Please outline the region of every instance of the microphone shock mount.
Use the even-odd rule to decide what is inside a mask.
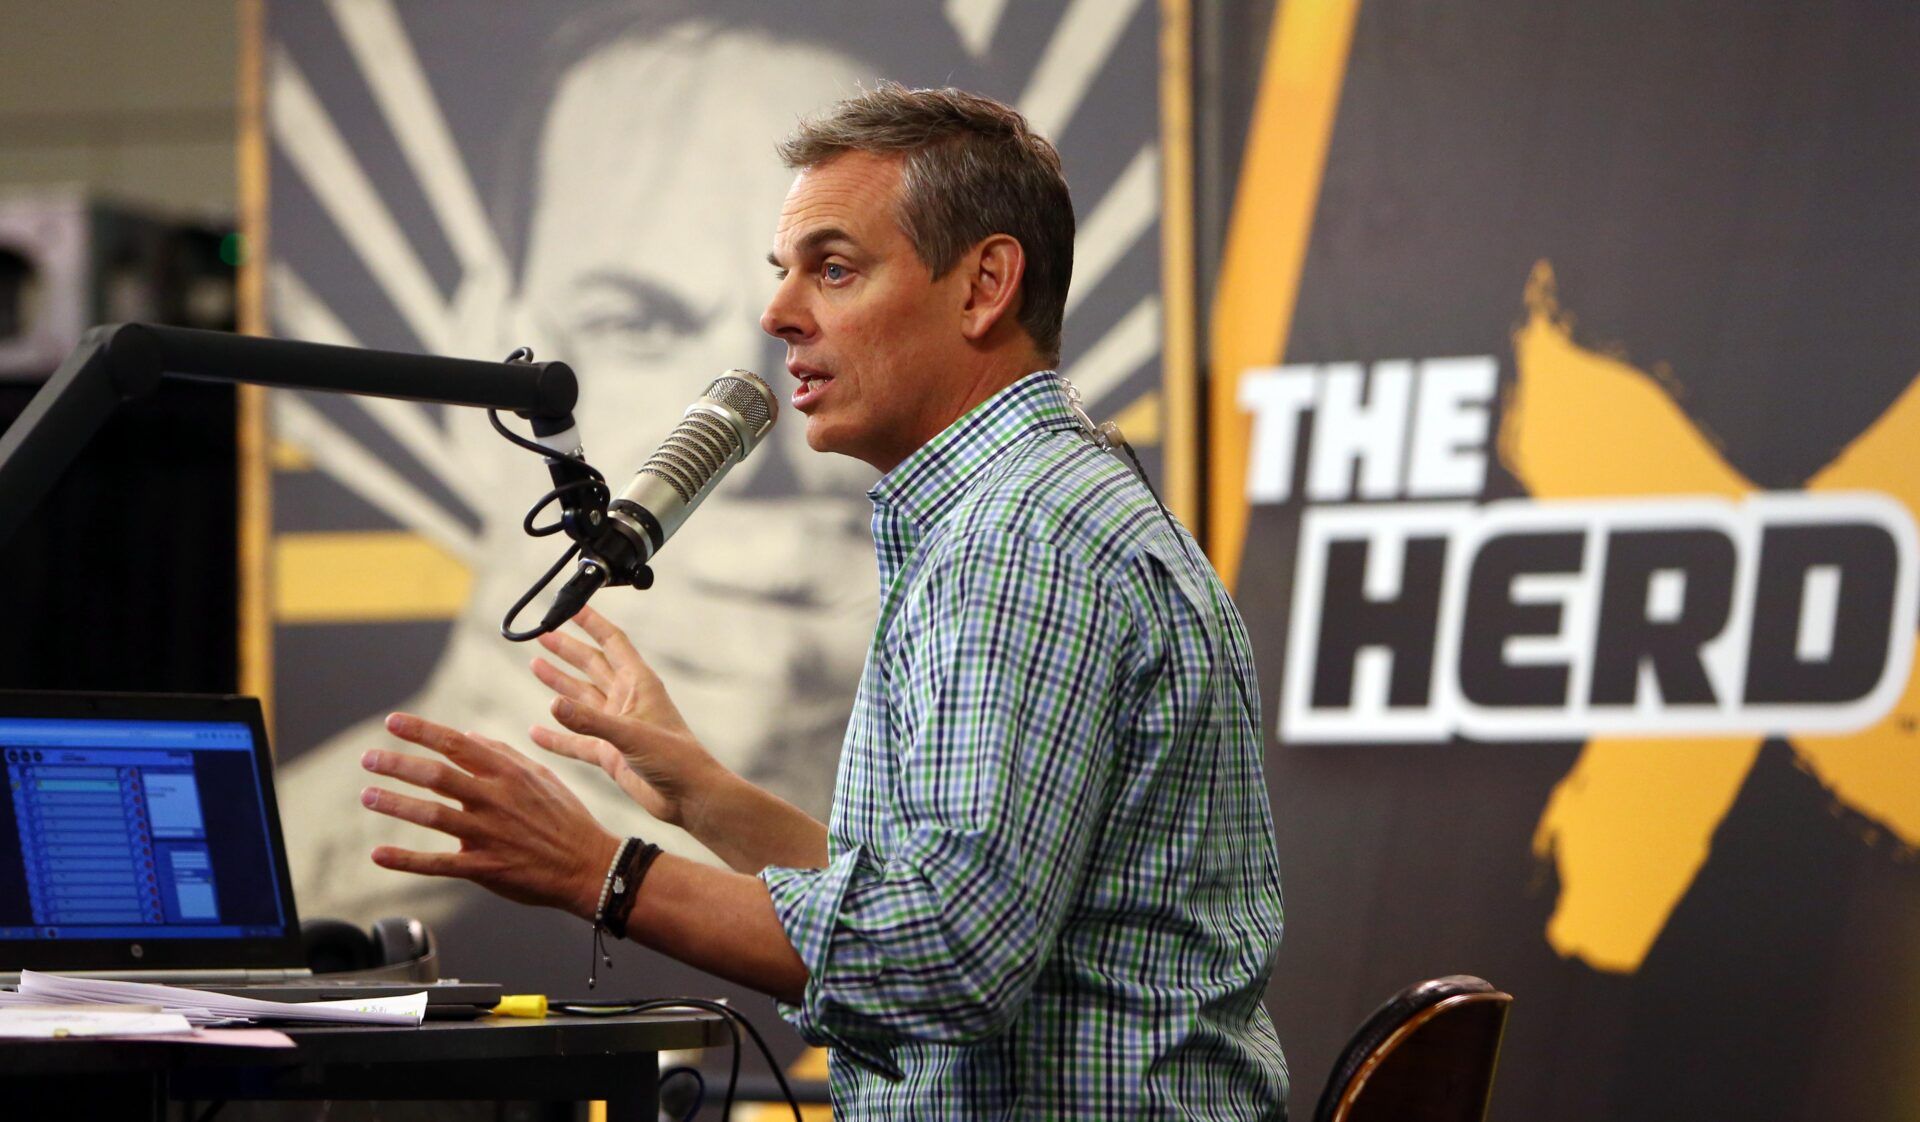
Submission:
[[[487,411],[493,428],[513,444],[543,457],[554,486],[535,502],[522,522],[528,536],[541,537],[564,533],[572,542],[554,564],[513,604],[503,619],[500,633],[510,641],[523,642],[555,630],[577,613],[597,589],[611,585],[647,589],[653,584],[653,572],[608,518],[612,494],[603,473],[587,463],[573,418],[532,418],[535,439],[528,439],[508,427],[494,408]],[[563,585],[538,627],[517,631],[513,624],[522,611],[576,558],[580,559],[574,576]],[[505,359],[510,363],[533,363],[532,348],[519,347]],[[540,526],[536,520],[555,502],[560,508],[556,520]]]

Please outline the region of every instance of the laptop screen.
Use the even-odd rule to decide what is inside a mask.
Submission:
[[[255,701],[235,698],[0,693],[0,759],[5,789],[0,798],[0,969],[206,969],[299,965],[298,934],[272,791],[270,760]]]

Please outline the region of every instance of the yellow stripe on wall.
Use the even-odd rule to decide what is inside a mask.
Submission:
[[[1230,225],[1211,328],[1210,444],[1208,552],[1230,589],[1237,580],[1248,515],[1245,485],[1250,424],[1238,404],[1239,380],[1246,369],[1279,362],[1285,350],[1360,0],[1283,0],[1275,14]]]
[[[284,533],[274,539],[274,618],[281,624],[415,621],[453,618],[465,607],[472,588],[472,572],[453,556],[416,534],[398,531]]]
[[[268,729],[272,732],[272,625],[269,595],[270,538],[272,525],[266,389],[244,384],[237,388],[237,590],[239,691],[260,699]],[[246,247],[237,278],[238,329],[245,334],[266,335],[264,264],[267,251],[268,164],[264,101],[266,44],[264,0],[238,0],[236,10],[239,53],[236,87],[238,129],[236,162],[240,228]]]
[[[1162,456],[1163,498],[1179,520],[1191,527],[1200,527],[1198,323],[1196,286],[1192,92],[1192,13],[1190,0],[1161,0],[1160,82],[1162,195],[1161,215],[1163,338],[1162,392],[1149,406],[1145,397],[1128,408],[1129,415],[1151,407],[1156,438],[1165,429]],[[1143,414],[1131,425],[1121,422],[1130,443],[1149,443],[1144,435],[1134,435],[1147,419]]]

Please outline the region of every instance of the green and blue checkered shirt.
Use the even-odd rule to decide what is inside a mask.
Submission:
[[[761,873],[786,932],[810,972],[802,1005],[781,1008],[809,1042],[830,1047],[835,1119],[1271,1119],[1283,1117],[1288,1071],[1262,999],[1282,932],[1282,901],[1261,757],[1258,687],[1244,626],[1214,574],[1125,465],[1083,436],[1060,379],[1046,371],[1022,379],[963,417],[885,476],[870,493],[882,593],[880,614],[840,762],[825,869],[768,868]]]

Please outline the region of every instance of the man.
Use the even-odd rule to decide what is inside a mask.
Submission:
[[[596,644],[556,635],[545,646],[586,676],[539,664],[564,731],[535,729],[541,747],[598,763],[653,815],[687,829],[730,863],[731,872],[663,856],[644,875],[625,921],[634,938],[691,964],[773,994],[805,1038],[831,1047],[836,1118],[1272,1118],[1283,1114],[1287,1072],[1261,999],[1282,928],[1279,888],[1260,758],[1256,680],[1239,617],[1192,544],[1124,465],[1096,445],[1053,372],[1072,255],[1072,211],[1056,154],[1012,109],[970,94],[885,87],[843,103],[802,128],[782,152],[797,174],[782,210],[771,257],[780,278],[761,325],[785,344],[810,447],[860,458],[885,474],[871,492],[882,590],[880,616],[842,755],[830,828],[730,773],[702,749],[626,636],[590,611],[578,620]],[[367,806],[459,837],[459,854],[375,849],[383,867],[469,878],[511,898],[596,916],[619,844],[549,772],[504,745],[397,714],[389,730],[446,756],[452,765],[382,750],[367,753],[366,768],[452,796],[459,809],[370,787]]]

